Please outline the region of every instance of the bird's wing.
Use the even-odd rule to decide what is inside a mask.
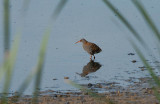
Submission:
[[[93,43],[91,45],[92,50],[96,53],[98,53],[102,51],[100,47]]]

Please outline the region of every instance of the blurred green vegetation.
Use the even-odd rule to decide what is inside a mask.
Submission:
[[[10,0],[3,0],[4,6],[3,4],[4,9],[3,14],[4,24],[3,22],[4,31],[4,35],[3,33],[4,39],[3,38],[4,44],[4,59],[2,64],[0,67],[0,81],[5,78],[3,90],[3,94],[1,98],[2,104],[6,104],[8,103],[8,99],[7,98],[9,93],[9,89],[11,84],[12,74],[13,73],[18,49],[20,42],[20,38],[23,33],[19,32],[22,31],[18,29],[17,32],[14,43],[10,46],[10,37],[13,33],[10,33],[10,10],[9,6],[10,4]],[[18,99],[23,93],[30,83],[31,81],[35,79],[35,82],[33,95],[33,103],[37,103],[38,101],[37,97],[39,93],[39,89],[41,84],[42,75],[42,71],[44,66],[45,56],[47,50],[47,46],[51,31],[54,23],[63,9],[68,0],[60,0],[59,3],[56,8],[53,12],[50,20],[49,21],[48,26],[45,30],[44,34],[43,35],[43,39],[41,43],[38,60],[37,64],[35,66],[28,76],[17,91],[18,93],[14,96],[18,96],[16,101],[18,101]],[[150,52],[149,47],[143,39],[143,36],[137,32],[137,31],[131,24],[123,15],[124,14],[119,11],[117,11],[113,4],[108,0],[102,0],[105,5],[115,14],[116,14],[119,19],[126,27],[138,41],[143,47],[145,47],[148,52]],[[142,3],[138,0],[131,0],[132,2],[140,13],[151,31],[153,32],[155,38],[160,42],[160,34],[158,29],[151,18],[148,14],[145,8]],[[133,47],[139,56],[144,65],[147,67],[148,71],[153,79],[157,86],[155,87],[154,88],[156,96],[160,103],[160,96],[158,92],[158,88],[160,87],[160,82],[159,78],[155,72],[152,69],[151,65],[146,60],[146,59],[143,54],[141,49],[139,48],[138,47],[134,41],[130,41]],[[93,92],[92,91],[82,87],[79,85],[71,81],[68,81],[68,84],[72,84],[71,85],[89,93],[89,95],[90,95],[96,98],[102,97]],[[28,5],[30,4],[30,0],[24,0],[24,2],[22,8],[26,10],[28,9]],[[157,48],[160,50],[159,44],[157,44]],[[111,102],[109,101],[109,103],[113,103]],[[25,13],[22,14],[25,15]],[[108,102],[108,101],[109,100],[105,101]]]
[[[106,5],[113,13],[117,15],[118,18],[126,27],[138,41],[142,47],[144,47],[146,51],[148,54],[149,56],[149,53],[153,55],[154,57],[155,55],[151,52],[152,48],[153,47],[149,47],[143,39],[144,35],[143,36],[140,34],[138,32],[134,27],[134,26],[131,25],[130,21],[127,20],[127,18],[125,18],[121,12],[116,10],[116,6],[115,8],[114,5],[108,0],[103,0],[103,1]],[[155,42],[156,48],[159,49],[159,54],[160,52],[159,44],[160,40],[160,34],[158,29],[154,23],[152,19],[149,15],[147,11],[141,1],[142,0],[131,0],[131,1],[140,13],[143,19],[146,23],[149,28],[149,29],[154,33],[149,35],[153,35],[158,41],[158,45],[157,42]],[[138,45],[136,45],[136,41],[135,43],[131,38],[130,41],[130,42],[133,47],[141,60],[146,68],[147,68],[149,73],[156,85],[157,86],[153,86],[154,91],[156,96],[160,103],[160,93],[159,95],[158,90],[160,87],[160,81],[158,76],[155,72],[155,71],[152,70],[152,65],[148,62],[146,58],[143,54],[143,52],[141,48],[140,49]],[[152,61],[157,61],[157,58],[156,60],[152,58],[151,62]],[[157,63],[155,63],[155,66],[157,66]],[[160,70],[159,67],[158,70]]]
[[[12,75],[13,73],[16,60],[16,57],[18,49],[20,42],[20,36],[24,33],[21,33],[22,29],[23,28],[18,28],[14,43],[12,43],[11,48],[10,50],[10,36],[12,35],[10,32],[10,10],[9,6],[10,4],[10,0],[3,0],[4,5],[4,9],[3,13],[4,17],[3,16],[4,21],[3,26],[4,24],[4,58],[3,63],[0,68],[0,81],[5,77],[4,79],[3,94],[1,98],[1,102],[0,103],[5,104],[7,104],[8,103],[9,89],[11,87],[11,83]],[[36,63],[35,67],[24,81],[20,87],[15,95],[15,102],[18,101],[19,97],[21,97],[21,96],[30,83],[30,81],[35,79],[35,82],[33,96],[33,102],[31,103],[35,104],[38,103],[38,99],[39,89],[41,85],[42,73],[43,68],[44,66],[45,56],[47,49],[48,40],[52,30],[53,24],[56,20],[68,0],[60,0],[55,10],[56,11],[53,11],[51,18],[48,22],[48,27],[46,27],[45,32],[44,31],[42,42],[40,48],[38,60],[37,65]],[[26,11],[30,2],[30,0],[24,0],[23,6],[22,9],[24,9]],[[23,11],[22,16],[22,17],[26,15]]]
[[[120,11],[118,11],[116,7],[110,2],[112,0],[103,0],[103,2],[113,13],[117,15],[118,18],[126,27],[132,34],[135,38],[145,49],[148,54],[151,53],[151,47],[148,46],[143,38],[145,36],[143,36],[139,33],[138,32],[130,22],[130,21],[127,20]],[[130,42],[132,46],[135,50],[141,60],[146,68],[147,68],[149,73],[153,80],[156,85],[157,86],[153,86],[153,89],[155,93],[155,95],[159,101],[160,103],[160,93],[159,95],[158,90],[160,87],[160,81],[158,75],[152,70],[152,66],[147,60],[143,54],[142,49],[137,46],[135,42],[131,39],[129,39]],[[160,34],[158,29],[149,15],[141,2],[141,0],[131,0],[131,1],[140,13],[151,31],[152,31],[155,38],[160,42]],[[91,95],[96,95],[95,97],[99,98],[97,97],[100,97],[93,92],[71,81],[70,81],[66,83],[70,83],[69,84],[80,89],[82,89],[87,92],[92,92],[88,94]],[[160,53],[160,49],[159,44],[155,43],[157,47],[155,48],[159,49],[159,53]],[[151,62],[152,61],[158,61],[152,58]],[[152,55],[154,56],[153,52]],[[155,63],[156,65],[158,64],[156,63]]]

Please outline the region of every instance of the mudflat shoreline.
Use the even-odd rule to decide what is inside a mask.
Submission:
[[[150,84],[149,85],[148,81],[152,80],[148,77],[145,78],[141,78],[139,79],[140,81],[133,84],[127,87],[123,87],[116,85],[116,83],[105,84],[103,83],[95,84],[82,85],[89,88],[88,89],[92,90],[95,95],[91,94],[93,93],[82,91],[67,91],[69,92],[54,91],[50,90],[41,92],[39,96],[38,97],[38,104],[159,104],[158,101],[155,96],[154,91]],[[19,101],[18,102],[14,102],[14,96],[10,97],[9,98],[9,104],[32,104],[32,96],[26,95],[22,97],[21,97]],[[103,89],[101,88],[106,89],[106,92],[102,93],[98,93],[97,91],[99,91],[96,89]]]

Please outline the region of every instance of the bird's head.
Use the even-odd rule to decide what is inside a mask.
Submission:
[[[85,43],[88,41],[83,38],[82,39],[76,42],[75,44],[80,42]]]

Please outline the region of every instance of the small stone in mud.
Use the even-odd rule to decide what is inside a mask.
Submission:
[[[137,67],[140,68],[141,72],[142,71],[146,70],[146,67],[144,66],[142,67]]]
[[[87,78],[89,78],[89,76],[84,77]]]
[[[57,97],[63,97],[63,95],[57,95]]]
[[[68,101],[64,104],[70,104]]]
[[[88,95],[88,92],[85,92],[82,94],[87,95]]]
[[[137,68],[147,68],[144,66],[140,67]]]
[[[93,85],[90,83],[88,83],[88,87],[92,87]]]
[[[152,62],[155,63],[160,63],[159,61],[154,61],[156,62]]]
[[[64,77],[64,79],[69,79],[69,77]]]
[[[98,83],[98,84],[95,85],[99,88],[102,88],[102,85]]]
[[[132,60],[132,63],[136,63],[137,61],[136,60]]]
[[[128,53],[128,55],[136,55],[133,53]]]
[[[55,95],[54,93],[53,97],[57,97],[56,93]]]

